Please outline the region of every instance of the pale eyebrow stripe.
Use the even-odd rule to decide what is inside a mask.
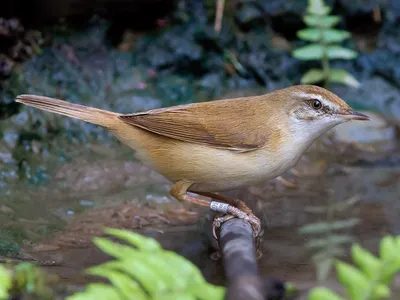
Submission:
[[[319,100],[332,109],[336,110],[337,108],[338,110],[338,106],[333,103],[329,101],[324,97],[322,95],[310,93],[300,92],[296,92],[296,95],[300,97],[300,98],[309,99],[317,99]]]
[[[306,99],[310,99],[315,98],[321,101],[325,100],[325,98],[321,95],[309,93],[301,92],[296,92],[296,95],[302,98]]]

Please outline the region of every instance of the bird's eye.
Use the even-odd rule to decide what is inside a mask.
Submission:
[[[314,99],[313,98],[310,102],[312,107],[314,110],[318,110],[322,108],[322,105],[321,101]]]

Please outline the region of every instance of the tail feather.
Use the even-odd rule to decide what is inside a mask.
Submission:
[[[16,98],[16,102],[22,103],[26,105],[47,111],[67,116],[78,119],[105,127],[110,128],[120,120],[118,118],[119,114],[107,111],[77,104],[75,104],[64,101],[58,99],[41,96],[31,95],[20,95]]]

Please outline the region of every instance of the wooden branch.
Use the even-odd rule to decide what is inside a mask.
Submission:
[[[257,262],[257,255],[253,235],[252,227],[248,222],[238,218],[234,218],[225,222],[221,226],[219,236],[219,245],[222,256],[225,272],[228,282],[228,286],[226,300],[265,300],[271,297],[276,297],[273,299],[282,299],[285,293],[284,283],[279,280],[270,279],[266,281],[260,277]]]

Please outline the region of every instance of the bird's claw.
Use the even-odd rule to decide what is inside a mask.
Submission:
[[[223,223],[231,219],[235,218],[235,216],[231,215],[225,215],[221,216],[218,216],[214,218],[212,226],[213,236],[217,241],[218,239],[217,232],[216,232],[218,227],[219,229]]]
[[[216,240],[219,240],[216,233],[216,229],[220,227],[223,223],[231,219],[236,217],[244,220],[250,223],[252,227],[253,231],[253,236],[256,240],[261,231],[261,224],[260,219],[255,216],[249,209],[250,213],[246,213],[236,207],[232,206],[228,204],[215,201],[212,201],[210,205],[211,210],[224,214],[223,216],[215,217],[213,221],[213,235]]]

